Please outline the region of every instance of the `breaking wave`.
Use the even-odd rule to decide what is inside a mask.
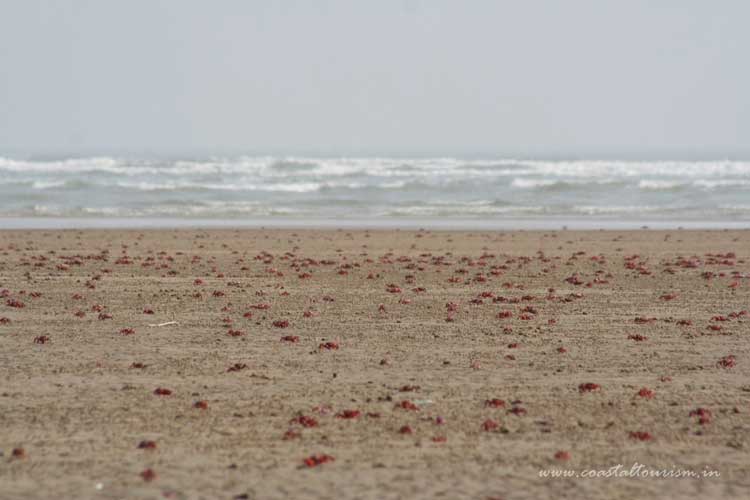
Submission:
[[[572,215],[587,217],[654,217],[750,220],[750,161],[621,161],[595,160],[559,161],[512,159],[409,158],[337,158],[242,156],[233,158],[171,159],[102,157],[47,159],[0,157],[0,216],[95,217],[205,217],[210,218],[281,215],[339,217],[440,217],[465,216],[488,218]]]

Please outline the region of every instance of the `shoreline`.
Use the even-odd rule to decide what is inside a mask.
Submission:
[[[488,218],[468,217],[378,217],[362,218],[318,217],[289,217],[281,216],[241,218],[139,217],[7,217],[0,217],[0,230],[11,229],[15,230],[34,229],[54,230],[59,229],[204,229],[317,229],[321,230],[332,229],[393,229],[410,230],[427,229],[457,231],[470,230],[506,231],[525,230],[640,230],[645,229],[668,230],[750,230],[750,220],[731,220],[667,219],[653,218],[631,219],[600,217],[569,217],[565,216]]]

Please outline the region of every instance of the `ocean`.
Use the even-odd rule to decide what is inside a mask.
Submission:
[[[654,225],[687,223],[708,226],[750,227],[750,161],[627,161],[605,160],[550,161],[513,159],[405,158],[244,157],[173,159],[95,157],[40,160],[0,157],[0,225],[34,225],[35,220],[53,221],[52,225],[66,225],[66,221],[139,221],[183,224],[188,221],[234,225],[253,220],[273,226],[275,221],[362,221],[391,226],[408,220],[442,223],[465,221],[501,226],[510,221],[527,221],[531,227],[540,221],[554,221],[554,225],[577,221],[592,226],[611,227],[623,222]]]

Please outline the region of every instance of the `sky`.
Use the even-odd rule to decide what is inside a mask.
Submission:
[[[580,157],[750,158],[750,1],[637,0],[407,1],[54,0],[0,0],[0,154],[266,154],[417,155]]]

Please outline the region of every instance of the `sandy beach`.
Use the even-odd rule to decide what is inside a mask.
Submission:
[[[464,232],[377,230],[151,230],[0,230],[0,498],[410,499],[661,498],[748,498],[750,485],[750,231],[592,231]],[[629,471],[637,463],[642,471],[687,470],[700,478],[609,477],[539,477],[547,471]]]

